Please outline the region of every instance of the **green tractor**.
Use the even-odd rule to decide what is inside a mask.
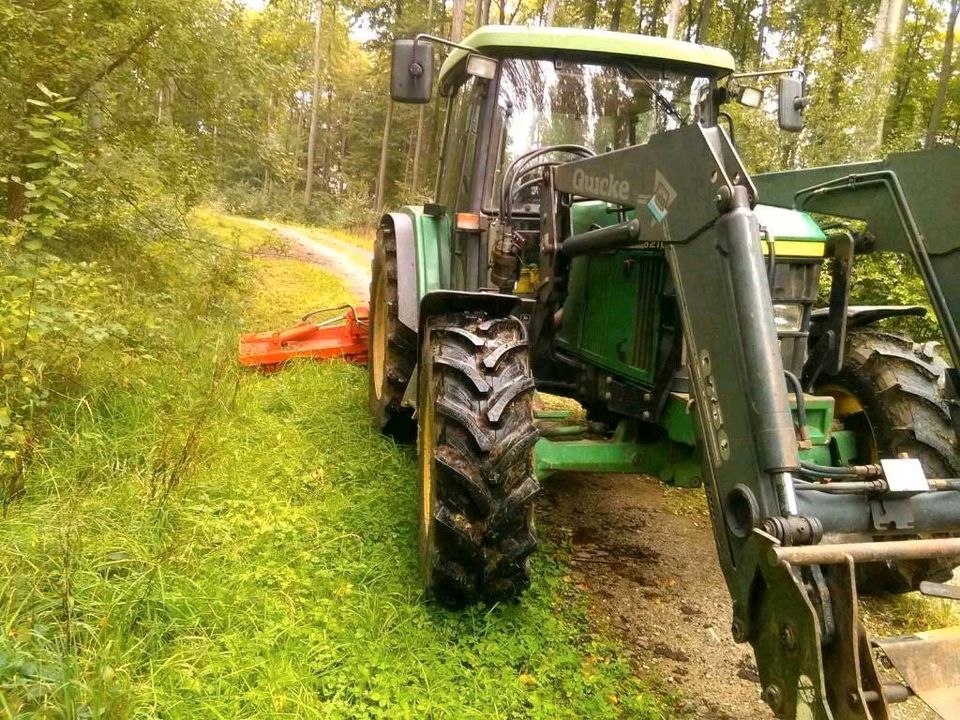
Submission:
[[[434,202],[384,215],[373,259],[370,318],[370,409],[378,428],[398,438],[417,438],[419,455],[419,553],[426,592],[455,605],[517,597],[530,583],[530,558],[535,549],[534,501],[543,480],[558,471],[650,472],[678,485],[705,487],[719,557],[733,602],[732,639],[753,645],[765,700],[781,718],[887,718],[889,704],[917,693],[945,717],[960,717],[960,634],[951,631],[872,641],[857,618],[857,593],[913,591],[957,598],[957,587],[945,583],[960,559],[960,477],[958,381],[960,297],[960,148],[892,156],[884,161],[750,177],[738,155],[725,102],[759,105],[762,100],[723,50],[651,37],[574,29],[482,27],[458,44],[424,35],[394,45],[391,93],[395,102],[428,103],[434,92],[434,44],[452,46],[435,83],[447,109]],[[851,277],[856,257],[872,249],[908,253],[925,285],[947,349],[875,329],[880,319],[926,312],[922,307],[851,305]],[[591,438],[542,437],[535,423],[534,390],[571,398],[587,410]],[[802,129],[804,73],[793,68],[778,74],[778,113],[783,130]],[[881,650],[901,673],[893,684],[882,678],[874,658]],[[829,272],[829,301],[818,304],[820,275]]]

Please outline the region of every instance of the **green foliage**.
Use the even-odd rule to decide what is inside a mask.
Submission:
[[[908,335],[919,341],[943,338],[926,292],[922,279],[914,268],[912,260],[907,256],[895,253],[873,253],[866,256],[858,256],[854,265],[853,283],[851,291],[851,304],[897,305],[921,305],[927,309],[927,315],[917,318],[895,318],[884,321],[883,326]]]
[[[541,554],[533,587],[523,603],[476,608],[462,614],[423,603],[416,588],[414,457],[373,431],[366,416],[364,371],[344,364],[299,363],[274,376],[242,371],[233,364],[239,326],[281,326],[314,304],[346,300],[343,284],[312,265],[259,258],[249,284],[223,283],[211,272],[196,285],[221,299],[217,306],[195,303],[182,288],[177,297],[196,309],[189,316],[167,306],[158,316],[170,330],[154,356],[111,362],[89,379],[83,401],[54,407],[46,444],[28,470],[26,492],[0,528],[0,605],[5,620],[0,638],[0,707],[7,716],[127,717],[534,718],[658,718],[665,714],[610,644],[590,632],[583,599],[548,546]]]
[[[77,118],[62,108],[70,101],[40,86],[45,100],[30,99],[34,112],[22,122],[20,130],[28,140],[22,154],[25,177],[13,176],[1,178],[4,184],[23,194],[24,212],[18,220],[4,222],[0,239],[0,464],[0,494],[4,503],[19,490],[25,450],[29,447],[31,418],[48,404],[50,393],[49,376],[64,376],[94,346],[124,329],[99,315],[112,290],[97,265],[67,263],[44,247],[57,239],[70,218],[68,214],[77,185],[78,155],[69,141],[76,132]]]

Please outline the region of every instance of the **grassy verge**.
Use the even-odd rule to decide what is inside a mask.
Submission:
[[[235,242],[239,242],[244,249],[249,249],[250,244],[269,244],[269,238],[283,242],[278,233],[262,228],[250,219],[238,216],[223,215],[211,207],[195,209],[192,214],[195,221],[208,229],[225,236]],[[369,252],[373,249],[376,233],[372,230],[363,230],[349,231],[323,226],[309,225],[286,220],[278,220],[279,224],[298,230],[307,236],[320,242],[331,237],[341,242]]]
[[[414,454],[380,437],[368,427],[364,371],[344,364],[298,364],[272,376],[240,372],[234,362],[236,335],[241,327],[279,327],[311,308],[346,298],[342,283],[316,268],[286,260],[256,259],[243,292],[226,288],[218,303],[185,316],[158,355],[103,369],[99,384],[84,396],[59,406],[44,446],[28,470],[26,493],[0,523],[0,713],[7,717],[337,718],[647,718],[662,713],[609,642],[590,633],[582,598],[549,547],[537,554],[535,583],[522,603],[478,608],[458,614],[421,601],[416,577]],[[260,241],[244,235],[237,244],[252,248]],[[228,225],[218,230],[220,242],[231,236]]]
[[[315,239],[322,241],[324,236],[329,236],[348,244],[370,251],[372,251],[376,237],[374,231],[350,232],[333,228],[304,225],[294,223],[290,225],[304,232]]]

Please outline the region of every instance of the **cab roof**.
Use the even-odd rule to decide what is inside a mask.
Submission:
[[[725,50],[693,43],[656,37],[609,31],[571,28],[507,26],[490,25],[478,28],[460,43],[481,53],[497,57],[512,56],[542,57],[556,51],[565,55],[582,56],[586,59],[601,59],[618,57],[658,61],[668,64],[695,68],[707,75],[722,76],[733,72],[735,65],[732,55]],[[455,82],[468,53],[464,49],[454,48],[442,65],[439,78],[441,88]]]

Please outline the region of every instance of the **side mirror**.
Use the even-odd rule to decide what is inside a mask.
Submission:
[[[803,96],[804,84],[802,80],[791,76],[784,76],[779,79],[778,90],[778,119],[780,128],[786,131],[798,132],[804,128],[803,110],[809,102],[809,99]]]
[[[433,45],[423,40],[395,40],[393,44],[393,61],[390,72],[390,96],[395,102],[406,103],[428,103],[433,92]]]

